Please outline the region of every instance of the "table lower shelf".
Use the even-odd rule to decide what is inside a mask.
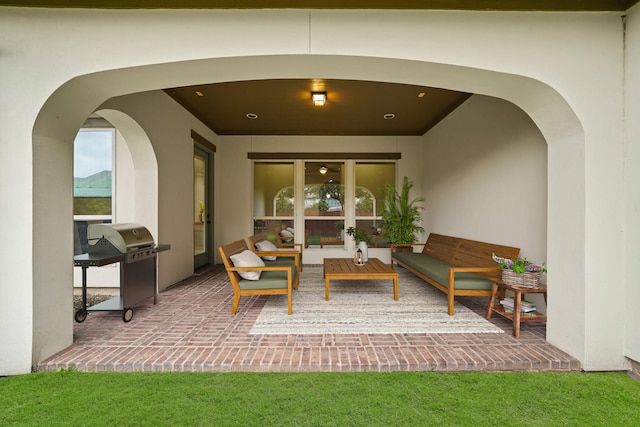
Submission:
[[[534,322],[543,323],[547,321],[547,317],[543,314],[538,312],[534,312],[534,314],[526,313],[520,313],[520,322],[525,323],[529,322],[534,323]],[[514,313],[507,312],[500,306],[493,306],[491,310],[495,313],[503,317],[513,321],[514,317]]]

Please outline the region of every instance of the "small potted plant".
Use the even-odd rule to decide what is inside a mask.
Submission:
[[[512,285],[517,285],[525,287],[534,288],[539,287],[539,280],[542,273],[547,271],[545,267],[545,263],[541,264],[536,264],[529,261],[525,258],[518,258],[514,260],[497,256],[492,254],[493,260],[499,264],[500,268],[502,268],[502,281],[507,284]]]
[[[367,245],[372,243],[372,236],[364,230],[353,227],[347,227],[346,234],[353,237],[357,245],[364,241]]]
[[[353,227],[347,227],[346,234],[354,238],[355,242],[358,247],[358,251],[362,252],[363,263],[364,262],[368,261],[368,245],[372,243],[372,236],[364,230]]]
[[[204,218],[203,219],[205,208],[205,206],[204,201],[200,201],[199,204],[199,221],[202,222],[203,222]]]

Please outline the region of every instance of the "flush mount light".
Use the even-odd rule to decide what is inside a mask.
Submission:
[[[200,91],[195,91],[195,94],[200,97],[202,97],[205,95]]]
[[[328,169],[325,165],[322,165],[319,170],[320,173],[324,175],[325,174],[327,173]]]
[[[326,102],[327,98],[327,96],[326,92],[312,92],[311,95],[312,101],[315,106],[324,106]]]
[[[395,114],[391,113],[384,114],[384,119],[389,120],[393,119],[395,118]]]
[[[423,98],[426,94],[425,92],[420,92],[418,95],[419,98]]]
[[[247,115],[246,113],[246,117],[249,119],[252,119],[253,120],[258,118],[258,115],[254,113],[248,113]]]

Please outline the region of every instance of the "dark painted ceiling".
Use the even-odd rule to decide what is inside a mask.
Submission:
[[[469,94],[441,89],[391,83],[348,80],[289,79],[285,80],[263,80],[221,83],[170,89],[165,91],[218,135],[422,135],[468,98]],[[325,106],[315,106],[310,98],[313,91],[326,92],[327,100]]]

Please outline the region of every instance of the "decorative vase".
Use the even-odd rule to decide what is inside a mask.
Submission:
[[[368,260],[368,246],[366,242],[365,241],[361,241],[358,245],[358,249],[362,252],[363,262],[367,262]]]

